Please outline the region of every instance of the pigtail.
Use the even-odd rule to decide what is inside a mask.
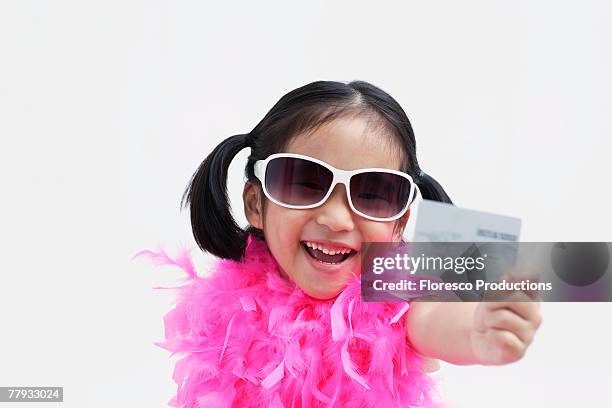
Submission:
[[[232,215],[227,192],[227,178],[229,166],[235,155],[243,149],[250,146],[251,142],[249,134],[240,134],[227,138],[222,142],[206,157],[192,177],[181,201],[181,208],[189,204],[191,224],[195,240],[201,249],[218,257],[238,261],[242,258],[247,242],[248,233],[238,226]]]
[[[432,177],[425,173],[426,172],[421,171],[419,175],[415,180],[418,187],[421,193],[422,198],[425,199],[436,201],[444,203],[453,204],[450,198],[441,185]]]

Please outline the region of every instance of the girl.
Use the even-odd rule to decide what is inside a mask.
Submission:
[[[405,112],[391,96],[365,81],[347,83],[317,81],[294,90],[282,97],[251,132],[227,138],[212,151],[195,172],[181,202],[189,205],[193,234],[200,248],[220,258],[209,277],[199,278],[186,251],[173,260],[163,252],[143,251],[161,263],[180,265],[188,274],[189,282],[180,288],[177,306],[165,316],[166,340],[158,345],[183,356],[177,363],[173,376],[179,391],[169,403],[176,407],[397,407],[436,405],[435,387],[427,372],[431,368],[426,357],[458,364],[504,364],[521,359],[540,322],[538,302],[461,303],[408,302],[402,303],[361,302],[359,274],[361,242],[399,242],[410,215],[410,205],[418,190],[424,199],[452,203],[442,186],[419,168],[413,131]],[[246,180],[243,192],[244,213],[250,225],[243,231],[232,218],[226,186],[228,168],[234,156],[248,146],[251,150],[245,170]]]

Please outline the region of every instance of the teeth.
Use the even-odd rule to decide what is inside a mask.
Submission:
[[[347,248],[336,250],[331,250],[327,248],[326,248],[319,244],[306,241],[305,244],[308,247],[318,250],[322,251],[324,253],[329,255],[344,254],[348,253],[352,251],[351,249]]]

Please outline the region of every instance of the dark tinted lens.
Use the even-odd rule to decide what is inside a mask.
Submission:
[[[275,158],[268,163],[265,177],[268,193],[277,200],[283,203],[291,205],[309,205],[314,204],[323,199],[332,183],[333,175],[331,171],[316,163],[297,158]]]
[[[385,218],[394,216],[401,212],[406,205],[410,195],[411,185],[408,179],[395,174],[379,172],[369,172],[358,174],[352,177],[350,183],[351,199],[356,209],[365,214],[374,217]]]

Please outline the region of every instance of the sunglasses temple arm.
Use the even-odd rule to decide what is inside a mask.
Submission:
[[[415,182],[414,185],[414,191],[412,197],[410,201],[409,206],[413,204],[416,199],[417,195],[417,193],[420,194],[420,191],[417,184]]]

